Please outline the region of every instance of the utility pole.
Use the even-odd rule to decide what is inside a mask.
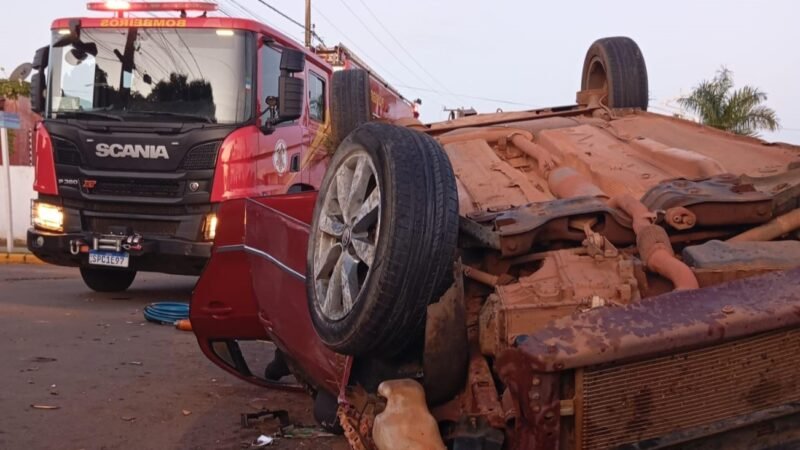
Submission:
[[[305,45],[307,48],[311,48],[312,40],[312,35],[311,12],[311,0],[306,0],[305,3]]]

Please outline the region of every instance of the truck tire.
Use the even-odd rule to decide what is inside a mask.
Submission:
[[[307,299],[313,324],[322,341],[336,352],[357,356],[394,356],[421,338],[425,322],[427,305],[438,298],[451,283],[458,230],[458,201],[454,174],[448,158],[438,143],[430,136],[402,127],[374,122],[362,125],[346,138],[335,153],[323,179],[315,207],[307,257]]]
[[[641,51],[636,42],[627,37],[610,37],[597,40],[592,44],[587,52],[583,67],[581,90],[594,89],[607,89],[607,105],[611,108],[636,108],[647,110],[649,100],[648,77],[645,62]]]
[[[350,69],[333,72],[331,95],[331,126],[333,145],[337,146],[354,130],[362,124],[371,121],[369,74],[366,70],[358,69]]]
[[[118,292],[126,290],[131,285],[135,278],[137,272],[133,271],[110,269],[87,267],[81,267],[80,272],[83,280],[86,285],[93,290],[99,292]]]

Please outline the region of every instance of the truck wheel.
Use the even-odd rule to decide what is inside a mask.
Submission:
[[[80,272],[84,282],[91,289],[98,292],[118,292],[126,290],[133,282],[137,272],[131,271],[108,269],[81,267]]]
[[[607,104],[610,108],[639,108],[647,111],[648,103],[648,77],[644,58],[636,42],[627,37],[610,37],[597,40],[590,47],[586,55],[583,67],[582,90],[593,89],[604,89],[608,91]]]
[[[331,95],[331,121],[333,145],[337,146],[354,130],[362,124],[371,121],[369,74],[364,70],[358,68],[333,72]]]
[[[359,356],[394,356],[419,339],[424,329],[427,304],[440,296],[451,282],[458,229],[458,200],[454,174],[448,158],[438,143],[427,135],[401,127],[373,122],[362,125],[347,137],[338,148],[323,179],[315,208],[307,258],[307,294],[312,322],[322,341],[336,352]]]

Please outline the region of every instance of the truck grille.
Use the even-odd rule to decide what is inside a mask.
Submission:
[[[675,431],[690,429],[733,417],[800,400],[800,330],[773,332],[706,348],[653,359],[646,361],[609,367],[585,369],[578,387],[582,390],[582,408],[577,417],[582,449],[607,449],[665,435]]]
[[[97,179],[95,185],[90,189],[89,193],[97,195],[131,196],[148,197],[159,197],[166,198],[183,196],[183,182],[164,180],[147,180],[125,179]]]
[[[143,235],[166,235],[171,236],[177,233],[179,222],[175,221],[169,221],[113,218],[88,217],[86,219],[89,231],[101,233],[106,233],[110,232],[112,227],[131,227],[134,232]]]
[[[187,170],[192,170],[211,169],[215,167],[217,156],[217,154],[221,141],[216,141],[203,144],[194,147],[188,152],[183,161],[182,167]]]

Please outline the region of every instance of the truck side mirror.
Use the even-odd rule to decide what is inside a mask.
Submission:
[[[33,74],[31,81],[30,94],[31,111],[41,115],[45,108],[45,98],[44,96],[46,88],[46,83],[44,74],[38,71]]]
[[[44,96],[46,88],[46,82],[44,72],[49,63],[49,46],[45,46],[36,50],[32,63],[32,68],[37,71],[33,75],[31,81],[30,97],[31,105],[31,110],[36,113],[42,113],[45,108],[45,100]]]
[[[41,71],[45,69],[48,65],[49,61],[49,46],[45,46],[36,50],[32,63],[32,67],[34,70]]]
[[[279,122],[293,121],[301,117],[303,106],[304,81],[299,78],[294,78],[287,75],[281,75],[279,78],[279,93],[278,116]]]
[[[278,95],[279,100],[278,105],[278,111],[276,123],[286,122],[295,120],[301,117],[303,109],[304,91],[304,80],[301,78],[294,78],[292,74],[304,71],[305,65],[305,53],[301,51],[287,48],[284,48],[281,55],[280,66],[281,73],[279,78]]]
[[[280,75],[278,81],[278,97],[267,97],[266,101],[267,107],[261,114],[271,113],[272,115],[265,125],[261,127],[262,132],[271,134],[274,125],[299,119],[302,114],[304,103],[304,79],[292,77],[294,73],[303,72],[305,67],[305,53],[295,49],[283,48],[279,65]]]
[[[285,48],[281,54],[280,67],[282,74],[287,72],[292,73],[303,72],[305,64],[305,54],[301,51]]]

